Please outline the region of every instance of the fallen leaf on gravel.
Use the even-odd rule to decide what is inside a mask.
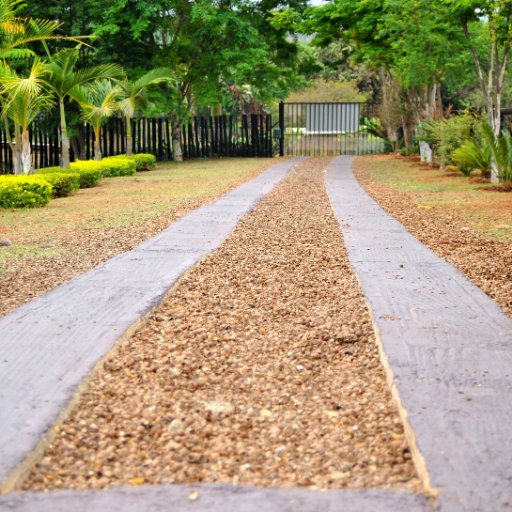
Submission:
[[[145,483],[145,478],[143,477],[136,477],[129,480],[129,482],[130,484],[135,486],[137,485],[141,485]]]

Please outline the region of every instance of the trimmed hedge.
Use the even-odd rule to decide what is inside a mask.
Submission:
[[[131,159],[124,157],[106,157],[99,161],[79,161],[80,165],[85,165],[93,169],[100,169],[104,177],[113,177],[134,175],[136,172],[135,162]]]
[[[52,196],[52,186],[44,177],[31,175],[29,176],[17,176],[8,175],[4,176],[0,176],[0,208],[13,208],[38,207],[46,205],[50,200]]]
[[[137,171],[148,171],[154,169],[156,165],[156,157],[152,154],[141,153],[139,154],[135,154],[131,156],[135,161]]]
[[[57,173],[74,174],[78,175],[79,181],[79,188],[91,188],[97,186],[102,176],[101,170],[95,169],[86,169],[82,166],[76,165],[83,162],[75,162],[71,164],[70,169],[67,169],[59,167],[49,167],[36,170],[36,174],[44,175]]]
[[[136,165],[134,160],[124,157],[106,157],[99,162],[103,165],[103,170],[104,176],[108,177],[125,176],[134,175],[136,172]]]
[[[52,172],[39,174],[52,185],[53,193],[52,191],[53,197],[64,197],[69,195],[80,188],[80,177],[78,173]]]
[[[154,155],[145,153],[141,153],[137,154],[129,155],[119,155],[112,157],[108,158],[123,159],[130,159],[134,161],[137,171],[148,171],[154,169],[156,164],[156,158]]]

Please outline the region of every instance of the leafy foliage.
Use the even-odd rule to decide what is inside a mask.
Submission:
[[[73,173],[57,172],[53,173],[43,173],[44,179],[52,185],[52,197],[65,197],[71,195],[72,193],[80,188],[80,180],[78,175]],[[36,175],[40,173],[36,173]]]
[[[37,207],[46,205],[50,200],[52,196],[52,185],[42,177],[36,176],[0,176],[0,208],[14,208]]]
[[[110,157],[109,156],[109,160],[114,159],[122,159],[120,160],[129,159],[134,161],[135,165],[136,171],[148,171],[154,169],[156,165],[156,158],[153,154],[140,153],[129,155],[121,155]]]
[[[134,159],[127,157],[121,157],[110,157],[104,158],[98,162],[90,162],[98,165],[101,170],[104,177],[130,176],[136,174],[136,164]]]
[[[79,161],[72,163],[69,169],[58,167],[50,167],[38,169],[35,174],[46,175],[56,173],[60,174],[63,173],[73,173],[77,175],[79,179],[79,188],[91,188],[97,186],[103,176],[101,170],[97,168],[92,169],[85,166]]]
[[[420,125],[416,139],[424,141],[430,145],[434,151],[437,162],[443,166],[454,164],[454,152],[469,140],[474,134],[475,129],[479,123],[479,119],[469,113],[459,114],[439,121],[431,120],[424,121]]]
[[[499,180],[507,184],[512,183],[512,136],[508,130],[504,130],[500,136],[495,136],[493,130],[489,124],[485,124],[482,130],[483,136],[489,147],[496,165]]]
[[[462,145],[453,152],[453,159],[457,164],[462,173],[466,176],[469,176],[475,169],[480,171],[485,175],[490,174],[491,164],[491,151],[488,143],[480,144],[472,140],[466,140]]]
[[[291,93],[288,97],[286,101],[295,102],[364,102],[367,98],[359,91],[354,83],[350,82],[342,82],[330,80],[317,79],[308,87],[296,92]]]
[[[126,176],[135,174],[136,170],[135,161],[128,157],[116,156],[118,157],[110,157],[104,158],[98,161],[96,160],[77,161],[70,164],[70,169],[79,171],[80,173],[93,171],[98,173],[103,177],[107,177]]]

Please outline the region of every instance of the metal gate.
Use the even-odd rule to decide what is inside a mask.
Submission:
[[[374,133],[375,121],[373,115],[373,105],[368,103],[285,103],[281,102],[279,106],[279,129],[276,133],[280,138],[279,155],[284,156],[316,156],[355,155],[382,153],[386,151],[386,141]]]

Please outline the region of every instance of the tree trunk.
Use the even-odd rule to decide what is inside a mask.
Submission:
[[[462,26],[465,37],[468,43],[469,49],[472,55],[480,86],[482,92],[486,102],[486,109],[489,123],[495,136],[498,137],[500,133],[501,123],[500,111],[504,78],[510,46],[510,40],[505,43],[501,62],[500,62],[498,41],[496,33],[492,34],[494,41],[490,42],[487,77],[484,77],[484,68],[481,63],[478,53],[474,44],[466,21],[462,21]],[[498,170],[497,165],[493,155],[491,161],[491,183],[499,183]]]
[[[4,128],[6,136],[7,141],[11,150],[13,162],[13,171],[15,175],[21,174],[22,168],[20,155],[18,150],[19,148],[19,144],[17,148],[17,146],[11,135],[10,127],[9,126],[9,122],[6,116],[4,114],[3,118],[4,122]],[[20,132],[15,127],[15,134]]]
[[[82,160],[86,160],[87,156],[87,151],[85,139],[86,137],[85,128],[84,124],[80,123],[77,128],[78,128],[78,132],[75,136],[70,139],[70,145],[75,155],[75,159]]]
[[[393,151],[395,152],[399,151],[399,130],[394,127],[390,126],[388,126],[387,128],[386,126],[387,139],[392,143],[393,147]]]
[[[132,125],[132,121],[131,117],[127,116],[125,117],[126,131],[126,155],[130,157],[133,153],[133,144]]]
[[[407,154],[410,154],[412,146],[413,140],[412,130],[410,124],[405,118],[402,122],[403,135],[405,147],[406,147]]]
[[[28,129],[22,133],[21,140],[21,150],[20,152],[21,156],[22,174],[26,175],[33,174],[34,168],[32,158],[31,147],[29,138],[29,134]]]
[[[65,114],[64,100],[62,97],[59,101],[60,113],[61,137],[61,160],[60,164],[62,168],[68,169],[70,166],[70,146],[66,123]]]
[[[19,125],[15,124],[15,131],[14,140],[11,139],[11,147],[13,159],[14,174],[23,174],[23,168],[21,154],[21,150],[22,146],[21,141],[21,131]]]
[[[177,119],[173,119],[171,124],[173,125],[171,129],[172,133],[172,138],[173,152],[174,160],[178,162],[183,162],[183,156],[181,142],[181,127],[180,123]]]
[[[101,127],[96,131],[95,129],[94,153],[94,160],[98,161],[101,160],[102,156],[101,143]]]

